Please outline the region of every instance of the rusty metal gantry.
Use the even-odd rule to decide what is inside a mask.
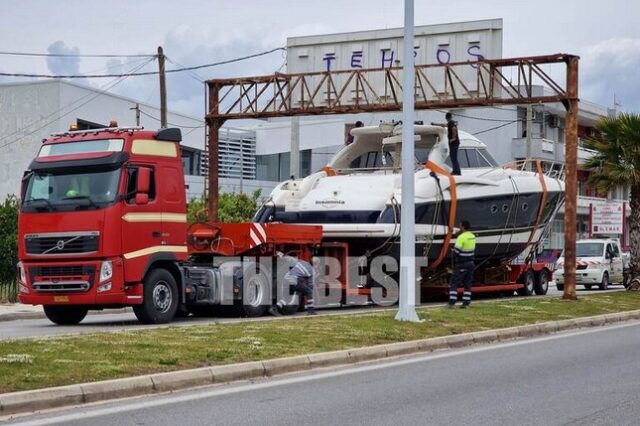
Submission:
[[[415,109],[455,108],[500,105],[516,105],[561,102],[567,110],[565,156],[566,172],[564,217],[565,233],[565,283],[564,298],[575,299],[575,254],[576,232],[567,232],[576,229],[577,195],[578,56],[563,54],[551,55],[415,66]],[[398,111],[402,110],[402,67],[289,74],[277,73],[273,75],[232,79],[216,79],[207,81],[209,111],[207,112],[209,165],[208,172],[208,208],[210,221],[217,222],[218,198],[218,162],[219,130],[225,121],[231,119],[259,119],[296,116]],[[565,65],[566,76],[565,85],[557,83],[541,65]],[[547,93],[534,94],[534,86],[542,84],[547,88]]]

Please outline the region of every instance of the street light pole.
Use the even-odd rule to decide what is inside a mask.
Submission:
[[[399,309],[395,319],[402,321],[420,321],[415,310],[415,287],[416,283],[415,270],[415,212],[414,187],[415,171],[414,126],[414,88],[415,84],[413,48],[414,42],[414,0],[405,0],[405,9],[403,67],[403,115],[401,160],[402,172],[401,209],[401,237]]]

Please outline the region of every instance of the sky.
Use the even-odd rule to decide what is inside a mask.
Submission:
[[[240,0],[232,1],[210,0],[109,0],[0,0],[0,51],[47,53],[135,55],[155,53],[157,46],[162,45],[169,61],[167,68],[204,64],[240,57],[286,45],[286,37],[402,27],[403,23],[403,0]],[[622,110],[640,113],[640,0],[415,0],[415,25],[423,25],[496,18],[503,18],[503,57],[527,56],[562,52],[580,55],[580,98],[613,107],[614,95]],[[267,74],[286,70],[286,58],[281,50],[261,57],[218,67],[170,75],[167,80],[169,109],[198,117],[204,114],[203,79]],[[0,55],[0,71],[62,74],[124,72],[139,67],[144,71],[157,69],[157,63],[145,64],[142,58],[29,58]],[[159,104],[157,76],[149,77],[131,77],[108,90],[152,104]],[[110,87],[111,79],[84,81],[99,88]],[[0,77],[0,82],[17,81],[11,77]]]

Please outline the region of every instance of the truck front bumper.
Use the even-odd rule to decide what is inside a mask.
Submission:
[[[21,261],[24,269],[25,280],[19,279],[19,299],[22,304],[43,305],[85,305],[98,307],[103,306],[124,306],[142,303],[142,285],[125,286],[123,276],[123,261],[119,258],[113,258],[85,261]],[[111,261],[111,273],[101,277],[101,270],[105,261]]]

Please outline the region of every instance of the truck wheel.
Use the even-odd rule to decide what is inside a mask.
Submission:
[[[143,304],[133,306],[134,313],[140,322],[146,324],[157,324],[166,323],[174,319],[179,304],[177,286],[173,276],[170,272],[164,269],[155,269],[150,272],[144,281],[143,294]]]
[[[242,300],[236,300],[234,304],[234,309],[237,315],[248,317],[256,317],[263,316],[271,305],[271,281],[260,268],[257,272],[246,270],[240,280],[242,287]],[[246,283],[244,277],[248,277]]]
[[[42,307],[47,318],[54,323],[60,325],[75,325],[79,323],[84,319],[88,312],[88,309],[80,306],[62,306],[46,305]]]
[[[603,275],[601,283],[599,285],[599,289],[602,290],[607,290],[609,285],[609,276],[607,272],[605,271]]]
[[[590,284],[586,284],[584,285],[585,289],[590,290],[592,287],[592,285]]]
[[[517,290],[518,295],[523,296],[529,296],[534,293],[535,281],[535,277],[533,271],[529,270],[525,272],[525,273],[522,279],[522,284],[524,284],[523,288]]]
[[[543,269],[536,274],[534,290],[536,295],[546,295],[548,291],[549,283],[549,276],[547,270]]]

